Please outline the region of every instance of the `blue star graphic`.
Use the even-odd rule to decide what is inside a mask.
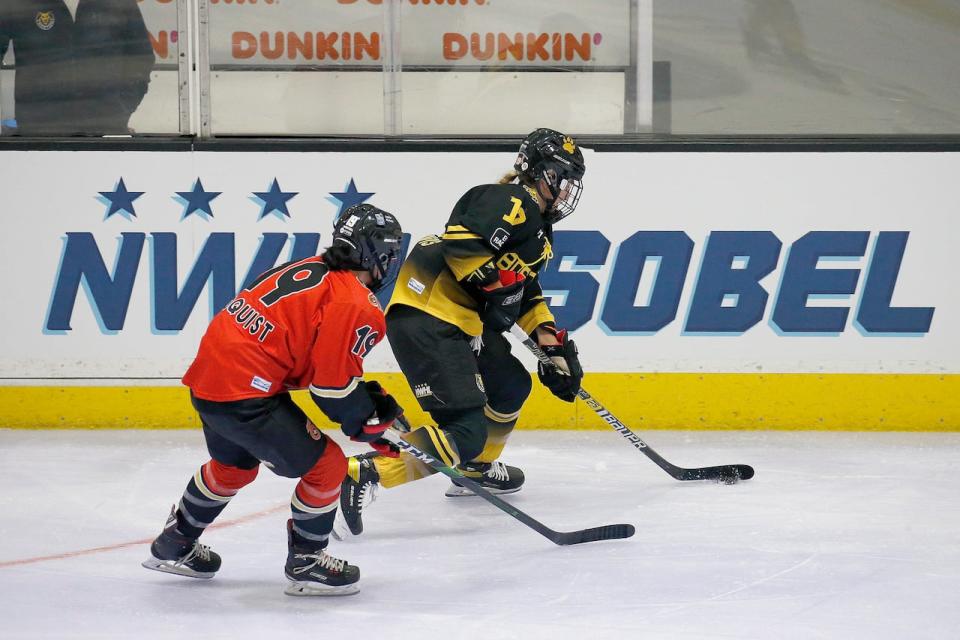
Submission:
[[[335,200],[340,203],[335,219],[340,217],[343,211],[351,206],[363,203],[375,194],[375,192],[359,192],[356,187],[354,180],[352,176],[344,192],[330,192],[330,196],[334,197],[327,200]]]
[[[134,208],[133,202],[146,192],[136,192],[128,191],[125,185],[123,178],[121,176],[113,192],[98,192],[100,195],[99,200],[105,204],[109,205],[108,211],[104,219],[107,219],[117,213],[125,213],[135,217],[136,215]]]
[[[190,215],[195,212],[212,217],[213,215],[211,205],[212,200],[218,197],[223,192],[215,192],[205,191],[199,176],[194,184],[191,192],[176,192],[178,200],[186,206],[181,220],[185,219]]]
[[[287,217],[291,217],[287,206],[287,202],[298,194],[298,192],[283,192],[280,187],[275,177],[268,192],[253,192],[254,196],[262,202],[263,204],[259,219],[263,218],[270,213],[277,212]]]

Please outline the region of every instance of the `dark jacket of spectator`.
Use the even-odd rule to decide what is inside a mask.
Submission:
[[[0,5],[0,58],[13,43],[16,67],[15,106],[19,132],[24,135],[128,133],[128,120],[146,94],[155,57],[137,0],[79,0],[75,21],[62,0],[1,0]]]

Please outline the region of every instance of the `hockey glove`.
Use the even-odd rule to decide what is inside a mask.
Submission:
[[[402,414],[402,410],[394,398],[376,381],[365,381],[365,386],[368,394],[375,407],[373,412],[354,434],[349,434],[351,441],[367,443],[381,454],[391,457],[397,457],[399,453],[398,449],[382,437],[383,433],[392,426],[397,417]]]
[[[499,270],[499,277],[500,288],[492,289],[481,286],[480,291],[485,303],[480,312],[480,317],[485,328],[497,332],[503,332],[509,329],[519,318],[524,289],[525,275],[511,271]]]
[[[538,364],[538,376],[542,384],[548,388],[557,398],[569,402],[575,402],[583,377],[583,371],[578,358],[578,351],[574,341],[569,339],[566,330],[556,332],[556,336],[560,344],[552,345],[541,345],[541,349],[552,360],[552,365]]]

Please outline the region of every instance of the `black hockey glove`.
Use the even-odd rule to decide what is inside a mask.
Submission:
[[[538,364],[538,376],[542,384],[548,388],[559,399],[569,402],[575,402],[583,377],[583,371],[578,358],[578,351],[574,342],[568,338],[566,330],[556,332],[556,336],[561,344],[555,345],[541,345],[541,349],[552,360],[552,365]]]
[[[519,318],[524,289],[524,275],[515,272],[502,270],[499,273],[499,280],[501,287],[494,289],[480,288],[481,295],[484,297],[485,303],[479,314],[485,328],[497,332],[503,332],[509,329]]]
[[[382,454],[391,457],[397,457],[399,453],[398,449],[382,437],[384,432],[391,427],[398,416],[402,415],[402,410],[394,398],[376,381],[365,381],[365,386],[368,394],[375,407],[374,411],[361,426],[352,433],[346,433],[352,441],[368,443],[373,448]]]

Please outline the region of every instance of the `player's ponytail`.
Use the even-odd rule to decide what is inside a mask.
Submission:
[[[518,172],[511,170],[502,176],[499,181],[499,184],[510,184],[517,180],[519,175]]]
[[[335,244],[326,248],[322,255],[323,263],[332,271],[347,270],[360,268],[351,260],[351,252],[349,248],[341,244]]]

